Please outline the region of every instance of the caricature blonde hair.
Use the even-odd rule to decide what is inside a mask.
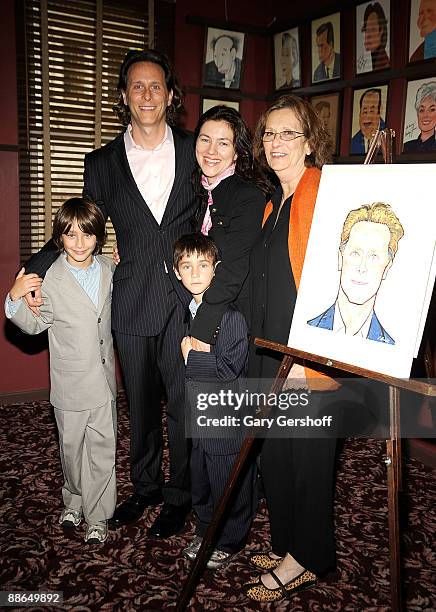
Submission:
[[[389,257],[393,260],[398,248],[398,243],[404,234],[403,226],[389,204],[382,202],[373,202],[375,203],[362,205],[360,208],[350,211],[347,216],[344,223],[341,235],[340,250],[342,251],[349,239],[351,230],[354,225],[359,222],[364,221],[383,224],[387,226],[390,232],[390,239],[388,247]]]

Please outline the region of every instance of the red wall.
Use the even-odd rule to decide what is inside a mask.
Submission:
[[[226,21],[224,2],[205,2],[201,0],[177,0],[176,7],[175,60],[175,69],[182,87],[187,93],[185,101],[186,115],[184,124],[187,129],[193,130],[200,114],[200,100],[201,92],[191,91],[201,87],[206,26],[187,23],[187,17],[200,17],[209,21],[213,25],[215,20],[220,28]],[[245,97],[240,104],[240,111],[249,126],[253,128],[259,116],[267,106],[264,97],[272,88],[272,52],[270,38],[255,34],[246,34],[245,38],[243,71],[241,81],[241,94]],[[227,18],[229,22],[245,24],[264,29],[273,19],[264,3],[257,0],[240,0],[236,2],[227,2],[228,11]],[[224,91],[231,93],[230,89]]]
[[[48,388],[48,357],[46,349],[36,354],[26,354],[23,340],[11,325],[6,326],[3,308],[3,300],[11,285],[19,265],[19,209],[18,164],[17,92],[14,0],[2,0],[2,18],[0,22],[0,72],[2,76],[2,94],[0,100],[0,192],[1,196],[0,209],[0,306],[1,313],[0,354],[0,393],[6,393]],[[35,343],[31,345],[34,352]]]
[[[387,114],[388,126],[394,129],[397,135],[395,147],[397,153],[401,153],[401,141],[403,114],[406,95],[407,79],[416,79],[434,75],[434,64],[407,66],[409,2],[391,2],[391,69],[355,77],[354,41],[355,37],[355,8],[359,0],[314,0],[310,2],[291,3],[274,0],[268,3],[263,0],[239,0],[235,2],[205,2],[201,0],[177,0],[176,7],[175,60],[176,71],[187,94],[186,101],[187,115],[184,126],[193,130],[200,113],[201,82],[206,26],[187,23],[187,16],[202,20],[212,26],[225,28],[226,18],[224,6],[228,8],[227,21],[234,24],[240,23],[264,29],[271,25],[277,32],[296,25],[300,27],[303,87],[295,92],[307,96],[338,90],[342,92],[341,136],[339,162],[361,163],[362,159],[349,156],[353,87],[360,88],[370,87],[379,83],[389,83]],[[260,114],[270,103],[264,99],[273,95],[273,62],[271,37],[258,34],[246,34],[241,92],[244,99],[240,104],[240,111],[250,127],[254,127]],[[339,10],[341,14],[343,73],[343,79],[311,86],[311,67],[310,24],[311,20]]]

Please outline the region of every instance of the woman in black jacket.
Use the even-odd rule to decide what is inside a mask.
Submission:
[[[198,350],[208,350],[207,345],[214,344],[214,335],[228,304],[234,301],[249,322],[249,300],[248,287],[249,257],[252,246],[260,231],[265,204],[265,193],[268,185],[257,170],[253,160],[251,135],[240,114],[230,107],[219,105],[212,108],[202,115],[195,131],[195,144],[198,167],[194,173],[193,180],[200,201],[197,216],[197,229],[213,238],[219,248],[220,258],[212,284],[205,294],[190,330],[194,348]]]

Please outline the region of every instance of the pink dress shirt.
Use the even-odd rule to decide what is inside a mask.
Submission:
[[[142,196],[157,222],[160,226],[175,178],[175,151],[173,135],[170,127],[166,125],[166,132],[162,142],[152,149],[146,149],[135,143],[132,137],[132,126],[129,125],[124,135],[126,154],[133,177]]]

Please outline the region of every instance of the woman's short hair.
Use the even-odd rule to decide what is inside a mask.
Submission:
[[[322,121],[310,103],[303,99],[295,95],[284,95],[277,100],[271,107],[261,115],[256,127],[254,137],[254,156],[264,170],[271,171],[267,163],[264,150],[263,140],[262,140],[268,118],[271,112],[278,110],[286,109],[294,112],[301,125],[305,137],[311,151],[310,155],[306,156],[305,163],[306,167],[315,167],[320,168],[326,163],[331,162],[333,149],[331,138]]]
[[[123,125],[129,125],[131,118],[130,109],[124,102],[122,94],[126,91],[129,67],[138,62],[150,62],[156,64],[161,67],[164,73],[166,85],[168,92],[172,91],[173,95],[171,103],[166,110],[166,120],[171,126],[176,123],[178,114],[183,110],[183,94],[169,61],[166,55],[158,51],[151,49],[146,49],[142,50],[130,50],[126,55],[120,69],[118,84],[118,96],[117,103],[112,107]]]
[[[63,250],[62,234],[68,234],[75,220],[81,231],[85,233],[96,236],[96,246],[92,254],[96,254],[100,252],[106,241],[107,236],[105,228],[105,219],[100,209],[91,199],[75,197],[68,200],[59,208],[54,217],[52,238],[59,251]]]
[[[418,113],[419,108],[423,100],[427,97],[430,97],[436,104],[436,81],[431,81],[422,84],[418,89],[416,95],[415,108]]]

